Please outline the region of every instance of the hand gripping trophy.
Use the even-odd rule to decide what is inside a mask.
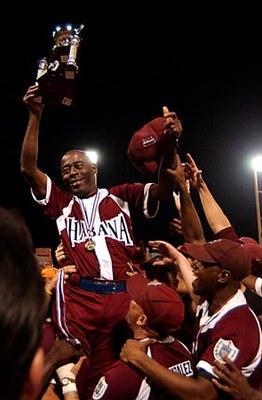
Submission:
[[[80,33],[85,25],[81,25],[77,28],[69,24],[62,26],[57,26],[53,32],[54,44],[49,58],[43,58],[39,60],[36,81],[39,85],[39,96],[34,100],[38,102],[43,102],[52,105],[62,105],[71,106],[75,100],[75,79],[78,73],[79,68],[78,65],[79,54]]]

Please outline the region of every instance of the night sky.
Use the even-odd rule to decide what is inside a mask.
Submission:
[[[2,126],[0,138],[2,182],[1,205],[18,209],[24,215],[33,235],[36,246],[55,246],[58,242],[54,225],[44,218],[31,199],[28,187],[20,173],[19,164],[20,150],[27,121],[27,111],[22,102],[23,95],[27,88],[35,79],[37,58],[49,55],[53,44],[52,33],[54,25],[68,22],[85,25],[81,46],[79,75],[77,81],[77,106],[72,108],[45,108],[40,135],[39,166],[59,183],[59,163],[61,155],[70,148],[94,147],[101,155],[99,166],[99,186],[110,186],[125,182],[144,181],[144,177],[139,174],[125,156],[131,134],[151,119],[161,115],[162,106],[167,105],[171,110],[175,110],[182,121],[184,129],[180,142],[182,159],[186,152],[190,152],[203,170],[203,175],[215,196],[230,219],[240,236],[256,236],[256,219],[252,172],[248,159],[262,151],[262,13],[256,2],[248,2],[248,6],[235,5],[234,9],[220,2],[213,2],[208,6],[197,4],[173,2],[170,9],[166,3],[161,3],[146,12],[133,4],[123,3],[120,7],[98,4],[96,10],[68,10],[52,13],[52,9],[39,8],[32,18],[24,8],[22,15],[17,8],[15,16],[11,10],[2,18],[1,71],[0,77]]]

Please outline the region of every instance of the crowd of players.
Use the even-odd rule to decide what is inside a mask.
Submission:
[[[61,189],[38,166],[38,140],[43,104],[36,101],[38,86],[31,86],[25,94],[24,101],[30,111],[21,154],[21,170],[30,186],[33,198],[48,218],[56,220],[61,243],[56,250],[57,265],[52,276],[42,274],[34,258],[30,234],[22,221],[10,212],[2,209],[0,237],[1,255],[1,311],[0,318],[3,348],[3,358],[0,388],[3,398],[14,399],[131,399],[261,399],[262,369],[262,340],[260,323],[262,319],[262,249],[254,238],[239,237],[210,190],[192,156],[188,154],[186,162],[182,163],[178,153],[178,143],[182,130],[182,125],[175,113],[163,107],[163,116],[152,120],[132,136],[128,150],[128,155],[132,163],[142,172],[157,178],[157,183],[139,184],[123,184],[107,189],[97,187],[97,168],[80,149],[67,151],[61,159],[61,174],[65,189]],[[168,223],[174,236],[171,242],[160,240],[139,241],[139,231],[134,231],[133,224],[137,219],[155,219],[162,201],[176,204],[177,216]],[[213,233],[213,240],[207,240],[190,192],[194,190],[198,193],[206,218]],[[16,242],[20,242],[21,252],[13,251]]]

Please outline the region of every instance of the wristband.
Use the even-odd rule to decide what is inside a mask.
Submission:
[[[77,389],[76,384],[75,382],[71,382],[69,379],[69,383],[66,383],[68,384],[62,386],[62,393],[65,394],[69,392],[76,392],[77,394]],[[67,379],[69,378],[65,378],[63,379]]]
[[[256,294],[260,297],[262,297],[262,279],[259,277],[258,277],[255,282],[255,290]]]
[[[63,379],[66,378],[70,379],[75,381],[75,374],[72,372],[71,371],[74,365],[74,363],[69,363],[62,366],[57,369],[56,370],[57,375],[62,386],[63,384]]]

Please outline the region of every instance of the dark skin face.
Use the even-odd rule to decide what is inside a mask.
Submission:
[[[217,288],[217,283],[218,279],[221,269],[218,265],[212,264],[207,264],[203,263],[198,260],[194,259],[192,262],[192,266],[194,274],[196,275],[196,279],[192,283],[194,294],[202,296],[206,298],[212,298]]]
[[[67,190],[71,193],[81,198],[89,197],[96,193],[97,187],[96,183],[96,179],[97,169],[95,165],[91,163],[85,153],[77,150],[73,150],[68,152],[62,157],[61,164],[61,172],[63,181],[66,186]]]

